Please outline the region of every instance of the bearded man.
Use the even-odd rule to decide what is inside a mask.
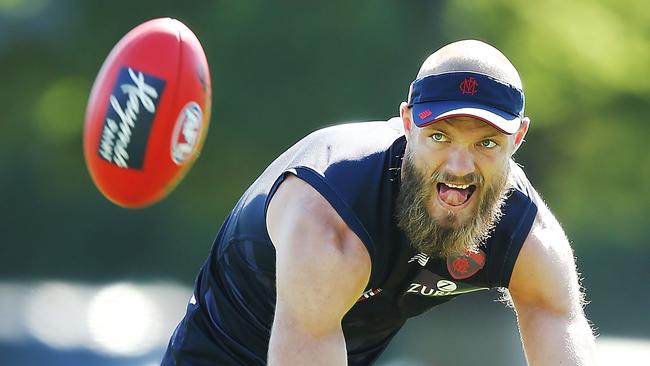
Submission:
[[[406,320],[464,293],[494,288],[508,288],[516,312],[527,361],[532,365],[594,365],[594,338],[581,306],[582,297],[572,251],[561,228],[512,157],[523,141],[531,122],[524,113],[524,96],[519,75],[508,59],[493,47],[478,41],[460,41],[441,48],[426,59],[409,91],[408,100],[400,105],[400,116],[385,122],[366,122],[329,127],[310,134],[277,158],[245,192],[223,225],[199,275],[186,315],[173,334],[162,365],[366,365],[374,362]]]

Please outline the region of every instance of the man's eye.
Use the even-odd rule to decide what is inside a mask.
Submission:
[[[485,140],[483,140],[480,142],[480,146],[486,148],[492,148],[498,145],[492,140],[488,139]]]
[[[434,141],[439,142],[445,141],[445,137],[444,134],[440,133],[434,133],[431,137]]]

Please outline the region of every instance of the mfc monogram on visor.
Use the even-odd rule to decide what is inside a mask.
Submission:
[[[493,125],[504,132],[510,134],[515,132],[523,115],[525,100],[523,91],[512,85],[487,75],[471,72],[451,72],[424,77],[416,80],[412,83],[408,102],[408,106],[413,108],[413,117],[415,124],[421,127],[438,121],[442,119],[458,116],[472,116],[483,120]]]

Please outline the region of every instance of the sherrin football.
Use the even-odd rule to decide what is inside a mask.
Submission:
[[[99,71],[91,91],[85,117],[84,138],[84,153],[88,169],[94,182],[103,195],[116,204],[128,208],[144,207],[162,200],[180,181],[198,156],[207,132],[210,118],[211,98],[211,83],[208,65],[205,54],[198,39],[189,28],[179,21],[171,18],[161,18],[148,21],[138,26],[125,35],[112,50]]]

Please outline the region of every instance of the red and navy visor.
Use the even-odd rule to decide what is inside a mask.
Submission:
[[[465,116],[479,119],[490,124],[505,134],[513,134],[519,129],[521,120],[523,116],[525,100],[523,91],[510,84],[496,79],[487,75],[471,72],[451,72],[424,77],[414,81],[411,85],[408,102],[408,106],[413,108],[413,121],[419,128],[448,118]]]

